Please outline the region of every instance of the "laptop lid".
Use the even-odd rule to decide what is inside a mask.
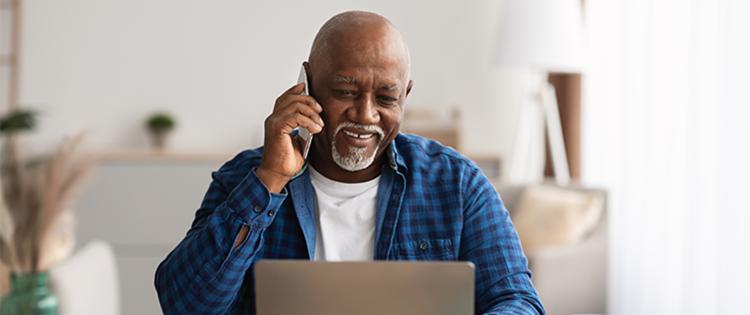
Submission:
[[[406,315],[427,314],[441,314],[450,315],[474,313],[474,286],[475,276],[474,265],[469,262],[319,262],[292,260],[261,260],[255,264],[256,305],[258,315],[325,314],[402,314]]]

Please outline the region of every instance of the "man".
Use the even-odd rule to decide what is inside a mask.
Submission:
[[[285,91],[276,101],[273,111],[265,122],[264,147],[245,151],[213,173],[213,180],[190,229],[184,239],[158,267],[155,282],[163,312],[171,314],[252,314],[255,308],[253,274],[253,264],[262,258],[328,260],[452,260],[472,261],[476,267],[476,312],[497,314],[543,314],[544,310],[531,282],[527,262],[507,212],[493,187],[474,164],[454,151],[433,141],[411,135],[398,134],[404,102],[412,87],[408,49],[401,35],[389,21],[376,14],[356,11],[339,14],[324,24],[314,40],[308,62],[304,63],[308,76],[311,96],[301,95],[305,86],[298,84]],[[292,130],[302,126],[315,134],[307,164]]]

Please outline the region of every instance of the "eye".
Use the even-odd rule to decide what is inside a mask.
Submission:
[[[354,90],[334,90],[335,94],[340,97],[349,98],[355,97],[357,94],[358,93]]]
[[[381,104],[390,105],[395,105],[398,100],[399,99],[395,98],[389,96],[381,95],[382,96],[378,96],[378,100]]]

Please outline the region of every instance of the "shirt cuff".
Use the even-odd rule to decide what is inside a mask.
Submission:
[[[267,227],[275,216],[277,211],[288,196],[287,188],[285,186],[280,193],[271,193],[268,189],[257,176],[255,167],[251,172],[240,182],[230,194],[227,200],[227,206],[240,216],[247,222],[253,222],[260,218],[267,218],[260,220],[267,224],[261,224]]]

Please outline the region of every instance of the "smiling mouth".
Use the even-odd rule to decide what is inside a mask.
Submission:
[[[379,126],[358,124],[349,122],[341,122],[336,128],[332,142],[335,146],[335,139],[338,137],[344,147],[339,147],[344,154],[344,148],[349,148],[345,151],[358,150],[364,150],[367,148],[378,147],[379,141],[383,139],[384,135],[383,131]]]
[[[353,138],[360,139],[364,140],[369,139],[376,135],[376,133],[357,133],[346,130],[342,130],[343,133],[348,136]]]

